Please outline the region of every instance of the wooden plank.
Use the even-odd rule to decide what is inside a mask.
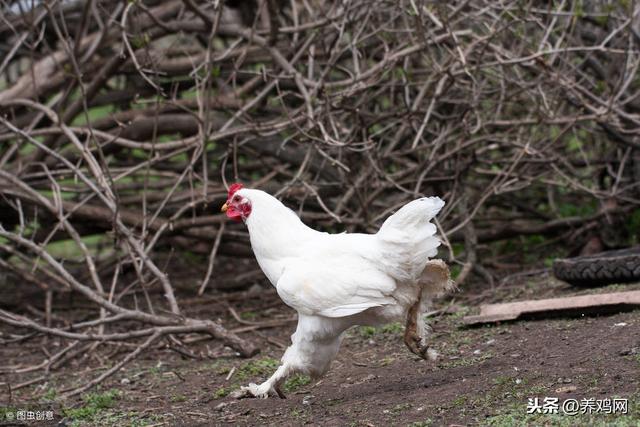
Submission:
[[[630,291],[628,292],[620,292],[566,297],[536,300],[531,300],[509,303],[481,305],[479,315],[466,316],[463,320],[465,324],[470,325],[500,321],[506,321],[524,318],[549,317],[564,315],[577,315],[626,311],[640,308],[640,291]]]

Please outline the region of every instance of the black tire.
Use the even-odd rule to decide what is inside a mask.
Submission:
[[[618,283],[640,281],[640,245],[632,248],[603,252],[587,256],[555,260],[553,266],[553,271],[556,278],[577,286],[597,286]]]

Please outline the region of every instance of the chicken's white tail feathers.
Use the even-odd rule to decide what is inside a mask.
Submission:
[[[406,230],[409,228],[427,224],[436,216],[445,204],[443,200],[438,197],[424,197],[413,201],[405,205],[399,210],[388,218],[383,224],[378,233],[382,237],[393,237],[389,235],[398,230]]]
[[[395,278],[401,281],[416,281],[420,276],[428,260],[436,255],[440,241],[436,235],[437,229],[431,221],[446,203],[438,197],[425,197],[411,202],[404,206],[385,221],[376,236],[384,247],[387,271]]]

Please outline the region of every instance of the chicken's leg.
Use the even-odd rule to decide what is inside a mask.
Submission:
[[[423,322],[424,320],[420,318],[420,312],[421,300],[419,295],[418,299],[408,310],[404,336],[404,341],[409,350],[413,353],[426,360],[433,357],[429,351],[429,346],[426,341],[426,337],[418,332],[419,326],[419,322]]]
[[[427,341],[427,334],[428,330],[422,317],[424,313],[423,310],[430,304],[423,304],[439,294],[448,290],[453,286],[450,277],[449,269],[443,261],[439,260],[431,260],[427,264],[423,273],[421,282],[422,287],[414,304],[408,309],[406,323],[404,338],[405,343],[411,352],[426,360],[435,360],[437,357],[437,352],[429,348]]]
[[[282,363],[268,380],[259,385],[250,384],[233,395],[237,397],[256,397],[265,398],[271,396],[285,397],[280,388],[281,384],[291,375],[299,373],[309,375],[313,378],[318,378],[328,371],[331,361],[335,358],[340,345],[342,332],[349,326],[349,322],[339,319],[320,318],[299,314],[296,332],[292,336],[292,345],[288,347],[282,358]]]

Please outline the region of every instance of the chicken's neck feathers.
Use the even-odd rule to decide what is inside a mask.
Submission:
[[[252,246],[256,257],[271,258],[279,258],[295,256],[299,253],[301,246],[321,233],[305,225],[295,213],[284,205],[280,201],[266,193],[260,192],[262,194],[252,194],[252,211],[246,221]]]

